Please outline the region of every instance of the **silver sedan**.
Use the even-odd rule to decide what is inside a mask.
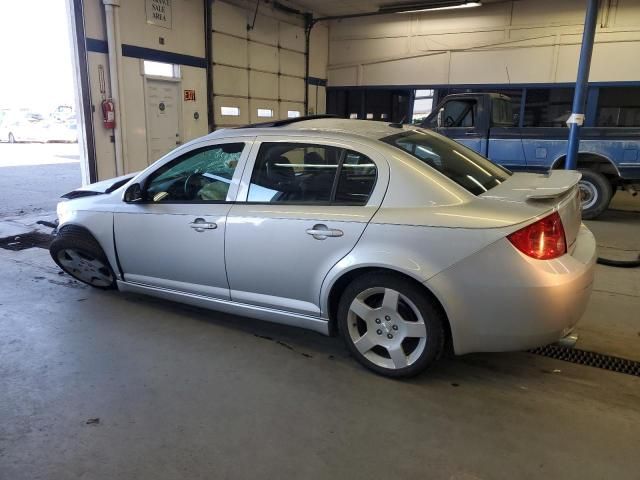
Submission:
[[[594,236],[581,222],[577,172],[560,170],[547,173],[511,173],[465,147],[442,136],[420,128],[377,122],[323,118],[302,118],[243,128],[220,130],[177,148],[140,173],[94,184],[69,193],[58,206],[59,225],[50,248],[53,259],[65,272],[95,287],[142,293],[204,307],[342,336],[352,355],[370,370],[389,376],[411,376],[423,370],[449,349],[456,354],[527,349],[551,343],[569,334],[585,310],[591,292],[596,254]]]

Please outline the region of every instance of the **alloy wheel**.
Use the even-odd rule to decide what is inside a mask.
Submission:
[[[69,274],[82,281],[91,285],[99,287],[109,287],[113,282],[113,276],[109,268],[104,262],[85,252],[74,249],[62,249],[58,254],[58,261]]]
[[[356,349],[367,359],[379,367],[390,369],[398,369],[405,368],[416,362],[425,349],[427,342],[427,329],[423,318],[418,308],[409,298],[397,291],[390,288],[377,287],[367,289],[356,296],[349,307],[348,318],[348,333]]]

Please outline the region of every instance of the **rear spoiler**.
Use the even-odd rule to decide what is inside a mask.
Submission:
[[[515,173],[501,184],[482,194],[482,197],[508,201],[539,201],[553,199],[560,197],[564,195],[576,186],[581,178],[581,174],[577,171],[571,170],[553,170],[549,172],[541,174],[533,173]]]
[[[567,188],[561,189],[554,189],[553,191],[543,192],[539,192],[533,193],[526,195],[527,200],[541,200],[554,199],[562,196],[568,192],[575,184]]]

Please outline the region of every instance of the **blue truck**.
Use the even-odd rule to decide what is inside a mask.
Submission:
[[[426,128],[432,129],[465,145],[512,171],[546,172],[551,169],[563,169],[567,150],[569,129],[565,127],[518,127],[518,118],[510,98],[504,95],[495,93],[464,93],[447,95],[420,125]],[[640,127],[582,127],[577,169],[583,174],[580,184],[583,218],[594,219],[607,209],[615,191],[621,187],[635,195],[640,186]]]

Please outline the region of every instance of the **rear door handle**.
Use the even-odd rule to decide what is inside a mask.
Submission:
[[[329,237],[343,237],[343,231],[338,229],[329,229],[326,225],[322,224],[316,224],[311,228],[306,230],[306,234],[313,236],[313,238],[319,240],[323,240]]]
[[[201,218],[196,218],[193,222],[189,224],[190,227],[194,229],[198,232],[203,232],[207,230],[217,229],[217,225],[216,223],[206,222],[205,219]]]

